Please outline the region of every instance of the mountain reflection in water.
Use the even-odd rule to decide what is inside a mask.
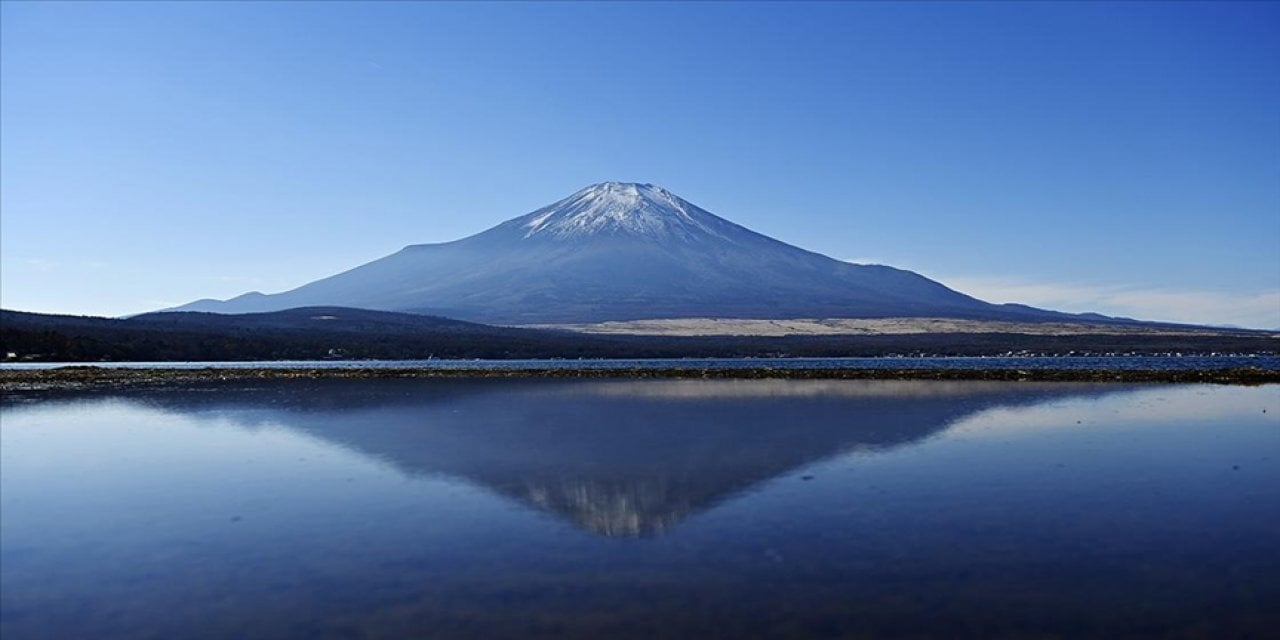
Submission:
[[[1280,386],[1042,384],[1015,382],[712,380],[337,380],[217,381],[188,387],[14,392],[0,400],[0,638],[41,639],[408,637],[452,638],[1033,637],[1267,637],[1280,625],[1273,602],[1280,601],[1280,428]]]
[[[903,381],[684,380],[547,382],[531,381],[372,381],[274,381],[250,387],[207,385],[188,389],[130,393],[127,400],[174,412],[228,419],[243,426],[280,425],[379,460],[411,475],[444,475],[462,479],[607,536],[645,536],[661,533],[685,519],[753,486],[821,459],[852,452],[876,452],[923,440],[963,418],[985,410],[1114,392],[1119,387],[1091,384]]]

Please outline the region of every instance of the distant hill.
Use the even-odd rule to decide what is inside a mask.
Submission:
[[[531,332],[508,329],[436,316],[336,307],[303,307],[268,313],[224,314],[197,312],[156,312],[133,316],[127,320],[132,325],[172,329],[232,329],[303,330],[321,332],[350,332],[389,333],[420,332],[462,335],[532,335]]]
[[[41,314],[0,310],[0,358],[12,352],[17,360],[54,361],[203,361],[234,360],[488,358],[592,358],[833,356],[932,355],[996,355],[1010,351],[1042,353],[1095,352],[1276,353],[1280,345],[1274,334],[1244,331],[1200,332],[1148,331],[1121,334],[1103,325],[1096,334],[1042,335],[1008,332],[894,334],[890,335],[712,336],[599,335],[491,326],[423,315],[331,307],[309,307],[266,313],[232,315],[194,312],[156,313],[121,319]]]
[[[725,220],[655,185],[610,182],[589,186],[560,201],[470,237],[447,243],[414,245],[372,262],[279,294],[248,293],[226,301],[200,300],[175,310],[227,313],[261,312],[312,306],[337,306],[432,314],[494,324],[586,323],[667,318],[732,318],[755,319],[928,317],[1016,321],[1133,322],[1091,314],[1072,315],[1017,305],[994,305],[963,294],[913,272],[887,266],[850,264],[787,244]]]
[[[574,354],[576,341],[554,332],[495,327],[430,316],[330,307],[309,307],[269,313],[230,315],[188,312],[146,314],[123,319],[38,314],[0,310],[0,349],[21,354],[41,354],[41,359],[147,361],[194,360],[314,359],[331,357],[402,358],[538,357],[553,353]]]

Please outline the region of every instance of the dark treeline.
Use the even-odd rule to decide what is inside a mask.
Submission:
[[[26,361],[228,361],[343,358],[360,359],[491,358],[495,359],[548,358],[761,357],[820,357],[910,355],[1001,355],[1009,352],[1043,354],[1277,353],[1280,340],[1259,332],[1225,332],[1220,335],[1179,336],[1170,334],[1038,336],[1019,334],[929,334],[869,336],[707,337],[607,336],[487,326],[434,317],[347,309],[312,308],[262,314],[226,315],[195,313],[150,314],[125,320],[0,311],[0,351]]]

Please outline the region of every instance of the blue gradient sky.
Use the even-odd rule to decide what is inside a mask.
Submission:
[[[1280,5],[1268,3],[822,3],[458,4],[424,3],[3,3],[0,7],[0,302],[7,309],[122,315],[207,297],[287,289],[389,253],[406,244],[450,240],[477,232],[602,180],[653,182],[739,224],[830,256],[907,267],[987,299],[1171,320],[1280,327]]]

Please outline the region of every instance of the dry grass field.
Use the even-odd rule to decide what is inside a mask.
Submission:
[[[1125,325],[1093,323],[1047,322],[1041,323],[930,318],[888,318],[866,319],[841,318],[821,319],[746,319],[680,318],[606,322],[583,324],[550,324],[524,325],[524,328],[568,330],[588,334],[672,336],[754,336],[891,335],[971,333],[1003,333],[1050,336],[1091,335],[1133,335],[1208,336],[1239,333],[1235,330],[1189,326]]]

